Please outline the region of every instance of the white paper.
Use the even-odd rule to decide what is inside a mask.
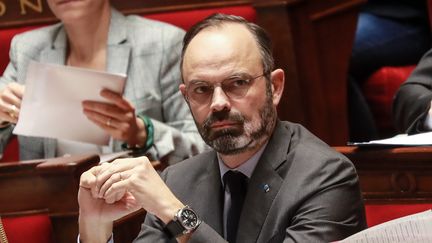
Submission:
[[[353,143],[351,145],[363,146],[374,145],[384,145],[417,146],[421,146],[432,145],[432,132],[427,132],[418,134],[413,135],[401,134],[395,136],[391,138],[379,140],[373,140],[369,142]]]
[[[66,139],[101,145],[108,145],[109,141],[109,136],[104,130],[93,123],[83,114],[82,101],[87,100],[109,102],[100,95],[101,90],[108,89],[119,93],[123,93],[126,77],[125,75],[111,74],[104,72],[44,63],[31,62],[28,68],[25,92],[23,98],[18,122],[13,132],[20,135]]]
[[[412,243],[423,242],[425,243],[432,242],[432,214],[431,210],[426,210],[428,211],[407,216],[384,223],[365,230],[351,236],[339,242],[342,243],[378,243],[399,242],[403,243],[408,242]]]
[[[133,151],[129,150],[126,150],[128,151],[122,151],[113,153],[99,154],[100,160],[99,164],[100,163],[103,163],[110,162],[116,159],[121,158],[130,157],[129,154]]]

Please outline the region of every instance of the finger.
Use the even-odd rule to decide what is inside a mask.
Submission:
[[[99,189],[97,185],[97,177],[101,172],[102,169],[107,166],[103,165],[101,165],[92,167],[92,168],[82,174],[80,180],[80,186],[85,187],[90,189],[93,197],[96,198],[98,197]]]
[[[9,85],[9,86],[13,94],[21,100],[24,94],[25,90],[25,86],[21,84],[14,82]]]
[[[104,198],[105,202],[111,204],[116,202],[121,201],[121,199],[125,197],[126,193],[126,190],[122,189],[123,190],[120,190],[107,197]]]
[[[0,111],[0,118],[3,122],[4,121],[12,123],[17,123],[18,117],[14,114],[8,113],[10,112],[5,112],[1,110]]]
[[[98,196],[100,198],[104,197],[106,192],[113,184],[129,179],[134,172],[133,167],[132,169],[126,170],[112,174],[101,186],[99,191]]]
[[[115,92],[111,91],[107,89],[105,89],[101,91],[101,96],[109,100],[115,104],[119,107],[126,111],[134,110],[135,109],[134,106],[121,95]]]
[[[145,163],[149,162],[148,158],[144,156],[140,156],[142,157],[127,159],[117,159],[110,163],[106,163],[108,167],[101,170],[97,177],[97,185],[100,189],[101,188],[104,182],[110,178],[113,174],[122,172],[122,178],[129,178],[132,172],[131,170],[135,168],[141,163]]]
[[[128,181],[124,180],[118,182],[113,184],[106,192],[103,196],[103,198],[107,201],[111,202],[117,201],[124,197],[125,196],[127,191]],[[120,198],[117,200],[115,199]]]
[[[82,105],[85,111],[91,111],[97,113],[99,113],[106,116],[113,117],[119,117],[124,116],[125,112],[125,111],[114,104],[104,103],[103,102],[89,101],[82,101]]]
[[[125,173],[122,171],[129,170],[123,166],[116,166],[110,165],[112,166],[108,169],[99,174],[96,179],[96,187],[99,188],[98,197],[102,197],[105,192],[113,183],[122,180],[121,175],[117,175],[120,173]]]
[[[11,84],[13,87],[14,83],[12,83],[4,89],[1,95],[1,100],[4,102],[5,106],[15,105],[15,106],[19,108],[21,106],[22,94],[18,93],[14,93],[17,91],[15,91],[11,88]]]
[[[98,196],[101,198],[103,197],[105,193],[108,189],[110,187],[115,183],[116,183],[122,180],[122,172],[117,173],[113,174],[101,185]]]
[[[102,128],[106,130],[111,130],[115,131],[117,127],[119,127],[121,124],[122,123],[113,117],[102,115],[99,113],[94,112],[86,110],[84,110],[84,113],[88,119],[95,123]]]
[[[98,190],[95,188],[96,182],[96,178],[91,170],[85,172],[81,175],[80,182],[80,187],[85,188],[91,191],[91,196],[92,194],[93,198],[97,198],[98,193],[97,195]]]

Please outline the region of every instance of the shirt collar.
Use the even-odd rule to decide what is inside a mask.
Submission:
[[[249,178],[250,178],[267,144],[266,142],[250,159],[249,159],[245,162],[236,168],[232,169],[226,166],[223,161],[219,153],[217,153],[217,156],[220,170],[220,174],[222,183],[223,183],[223,176],[228,170],[238,171],[242,173]]]

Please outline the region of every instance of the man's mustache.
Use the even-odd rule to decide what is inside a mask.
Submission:
[[[203,124],[203,128],[206,130],[209,130],[212,124],[216,122],[225,121],[243,124],[245,119],[244,118],[241,114],[237,113],[232,113],[229,111],[222,110],[222,111],[213,112],[204,122]]]

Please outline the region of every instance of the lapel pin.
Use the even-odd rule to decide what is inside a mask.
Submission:
[[[263,189],[265,193],[266,193],[270,191],[270,186],[268,184],[264,184]]]

